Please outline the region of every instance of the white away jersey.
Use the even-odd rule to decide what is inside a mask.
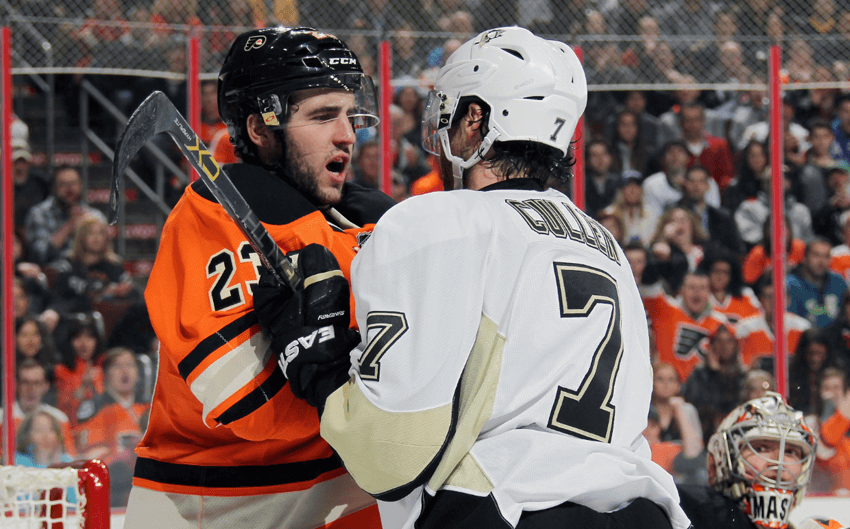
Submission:
[[[322,435],[336,449],[359,485],[380,500],[398,501],[409,510],[402,527],[412,527],[419,513],[422,490],[450,489],[480,496],[492,495],[504,519],[515,526],[523,510],[536,511],[572,501],[602,512],[616,510],[638,497],[650,498],[664,508],[676,528],[688,528],[671,475],[650,460],[650,451],[642,432],[646,425],[652,385],[647,326],[643,304],[625,256],[610,234],[558,191],[496,190],[435,193],[409,199],[387,212],[352,263],[352,286],[364,343],[352,352],[352,380],[329,397],[322,418]]]

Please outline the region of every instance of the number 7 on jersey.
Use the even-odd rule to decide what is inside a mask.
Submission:
[[[620,304],[616,280],[604,271],[585,265],[554,262],[554,268],[559,295],[561,318],[587,318],[596,309],[604,305],[610,305],[611,311],[605,330],[592,354],[591,364],[577,391],[559,386],[548,424],[549,428],[585,439],[610,443],[615,412],[615,408],[611,403],[616,376],[623,350],[620,316]]]

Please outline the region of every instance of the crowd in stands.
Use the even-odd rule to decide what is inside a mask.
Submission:
[[[49,179],[32,166],[33,157],[25,137],[13,140],[15,211],[13,301],[15,321],[14,329],[16,398],[13,413],[16,435],[16,464],[41,468],[76,459],[101,458],[112,471],[113,505],[125,505],[131,482],[135,447],[145,429],[156,360],[157,343],[142,300],[142,287],[125,268],[123,259],[112,249],[112,236],[103,211],[83,203],[83,186],[79,168],[65,165],[56,167]],[[103,315],[115,317],[108,324]]]
[[[655,460],[683,483],[706,483],[706,442],[720,421],[735,405],[774,389],[774,287],[771,280],[770,133],[765,91],[701,90],[684,88],[671,92],[591,91],[584,132],[586,213],[604,224],[621,244],[643,295],[649,321],[655,381],[647,435]],[[622,0],[603,10],[589,0],[568,3],[552,0],[539,12],[516,10],[521,20],[501,20],[481,2],[426,1],[413,21],[386,0],[357,2],[232,1],[223,6],[162,0],[128,11],[116,0],[96,0],[75,37],[96,63],[98,46],[108,41],[141,46],[166,45],[173,23],[182,27],[255,26],[277,21],[335,27],[393,30],[396,80],[391,111],[392,195],[397,201],[442,188],[434,158],[422,150],[420,125],[426,90],[421,84],[461,41],[418,39],[416,31],[470,33],[498,23],[520,22],[539,31],[579,35],[617,35],[637,38],[614,43],[603,40],[585,46],[585,64],[590,82],[601,83],[672,82],[686,87],[710,69],[710,82],[732,86],[739,83],[766,84],[765,45],[742,44],[747,37],[767,36],[783,44],[787,83],[850,80],[847,57],[827,39],[780,39],[794,34],[850,36],[850,7],[839,1],[815,1],[811,12],[789,11],[787,2],[750,1],[727,8],[704,0],[682,3],[698,23],[682,27],[683,16],[664,2]],[[13,124],[16,245],[14,286],[17,400],[14,410],[19,464],[41,467],[75,458],[100,457],[111,465],[116,505],[125,501],[133,464],[133,448],[144,430],[157,347],[141,297],[142,283],[127,273],[102,212],[84,203],[80,173],[76,167],[59,166],[48,176],[34,166],[25,123]],[[785,187],[786,312],[784,333],[788,352],[789,403],[803,412],[821,440],[811,492],[850,493],[850,92],[822,88],[784,91],[783,175]],[[222,164],[238,161],[224,126],[217,117],[215,80],[201,83],[202,139]],[[376,129],[358,131],[350,180],[365,186],[380,187],[380,145]],[[149,78],[133,86],[133,105],[155,89],[167,92],[180,107],[185,99],[185,82]],[[373,41],[353,39],[366,69],[374,71]],[[125,310],[123,318],[106,329],[100,309],[111,304]],[[179,71],[186,60],[182,47],[172,47],[161,57]],[[666,37],[696,33],[711,37],[688,48]],[[223,29],[212,48],[223,52],[232,36]],[[155,21],[156,31],[137,32],[133,21]]]

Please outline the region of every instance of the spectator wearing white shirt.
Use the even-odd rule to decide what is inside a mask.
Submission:
[[[682,197],[682,186],[687,168],[689,153],[687,146],[682,140],[674,140],[666,143],[661,154],[662,171],[656,173],[647,177],[642,184],[644,192],[644,201],[647,207],[660,213],[670,206],[678,202]],[[718,184],[714,179],[710,179],[709,188],[705,196],[705,203],[714,207],[720,207],[720,194]]]
[[[793,102],[786,96],[783,100],[783,124],[786,130],[790,132],[799,142],[799,148],[800,152],[805,152],[812,146],[809,142],[809,130],[794,121],[795,108]],[[744,131],[736,146],[741,151],[752,140],[764,143],[767,140],[770,129],[769,118],[759,122],[749,125]]]

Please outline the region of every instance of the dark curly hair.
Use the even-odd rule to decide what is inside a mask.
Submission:
[[[739,259],[724,248],[713,248],[706,252],[702,261],[698,264],[698,268],[705,271],[709,275],[712,268],[715,263],[722,262],[729,264],[730,268],[730,279],[727,288],[727,292],[734,297],[739,297],[743,295],[742,291],[744,284],[742,274],[741,265]]]

